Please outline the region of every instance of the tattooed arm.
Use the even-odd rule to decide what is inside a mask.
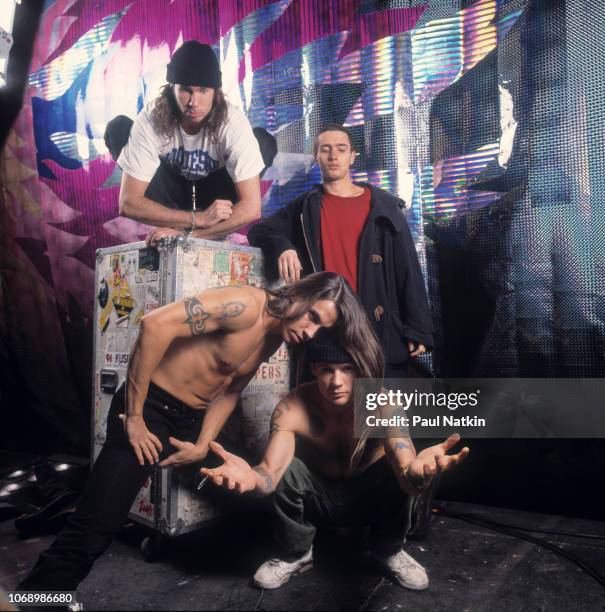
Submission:
[[[388,427],[385,432],[384,445],[385,455],[398,481],[401,488],[409,494],[414,495],[418,493],[409,483],[406,477],[409,467],[416,457],[416,452],[407,427],[402,426],[400,427]],[[390,417],[396,414],[401,414],[401,410],[397,407],[388,405],[380,408],[380,416],[384,418]]]
[[[294,395],[290,395],[278,403],[271,418],[269,443],[262,461],[254,468],[256,475],[255,490],[262,495],[268,495],[273,492],[292,461],[295,451],[295,435],[301,430],[304,414],[299,401]]]
[[[453,434],[443,442],[424,449],[417,454],[410,437],[387,437],[384,442],[386,456],[402,489],[412,496],[419,495],[424,488],[429,484],[436,474],[451,468],[465,459],[469,452],[468,447],[464,447],[460,452],[448,454],[460,440],[459,434]]]
[[[243,330],[253,325],[258,319],[261,307],[255,298],[254,290],[247,287],[237,288],[228,287],[219,289],[207,290],[196,296],[170,304],[151,312],[142,319],[139,334],[131,355],[127,375],[125,424],[130,442],[141,465],[147,460],[152,464],[158,461],[158,450],[162,449],[159,440],[148,431],[142,418],[143,406],[153,372],[160,364],[171,343],[178,338],[194,337],[221,330],[226,333]]]
[[[271,495],[275,488],[290,464],[294,455],[295,447],[295,434],[300,416],[295,401],[288,398],[280,402],[273,413],[270,438],[263,460],[256,466],[252,467],[239,457],[227,452],[219,445],[214,442],[210,442],[210,448],[220,456],[225,461],[220,467],[212,469],[202,468],[202,473],[208,475],[214,484],[242,493],[247,492],[255,492],[260,495]]]
[[[415,458],[416,454],[414,445],[412,441],[408,436],[403,437],[386,437],[384,440],[385,455],[398,481],[401,488],[409,494],[415,494],[404,476],[406,467],[410,465]]]

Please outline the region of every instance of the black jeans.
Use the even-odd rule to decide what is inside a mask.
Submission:
[[[107,424],[107,439],[96,461],[78,506],[66,525],[49,549],[42,553],[30,574],[17,588],[21,590],[52,590],[73,591],[89,573],[95,561],[109,546],[115,534],[122,528],[134,499],[154,468],[147,463],[143,466],[139,465],[118,415],[124,412],[124,386],[116,392],[111,404]],[[167,439],[171,435],[181,440],[196,442],[200,430],[204,412],[190,408],[151,382],[143,413],[146,425],[161,441],[163,449],[159,454],[161,460],[176,451]]]
[[[387,556],[399,551],[403,545],[409,525],[410,509],[410,497],[401,490],[393,473],[385,458],[379,460],[358,476],[348,479],[330,479],[311,471],[303,461],[295,457],[279,483],[273,495],[274,525],[274,536],[279,548],[278,557],[291,561],[304,555],[312,545],[318,525],[367,526],[371,528],[371,547],[376,553]]]

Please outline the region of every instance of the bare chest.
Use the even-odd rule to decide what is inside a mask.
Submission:
[[[356,442],[353,436],[353,424],[352,420],[333,422],[316,415],[309,415],[306,424],[301,430],[299,437],[301,448],[306,455],[311,455],[318,468],[325,473],[336,475],[345,474],[348,470],[350,461]]]
[[[254,374],[260,364],[267,359],[278,347],[281,341],[268,337],[259,325],[258,330],[254,328],[240,332],[227,334],[210,334],[199,337],[185,339],[173,342],[153,376],[155,382],[170,392],[178,388],[187,388],[196,396],[209,402],[226,390],[235,378]]]
[[[267,359],[273,351],[272,344],[262,337],[253,337],[248,334],[232,334],[219,340],[212,346],[213,364],[218,373],[226,375],[239,376],[246,375],[256,371],[261,362]]]

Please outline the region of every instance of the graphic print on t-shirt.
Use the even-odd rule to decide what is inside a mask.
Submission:
[[[219,162],[209,155],[208,151],[202,149],[190,150],[185,150],[183,146],[173,148],[169,152],[159,156],[163,161],[173,168],[186,179],[190,180],[204,177],[219,167]]]
[[[150,100],[135,120],[127,144],[122,150],[117,163],[127,174],[141,181],[150,182],[162,161],[176,173],[188,180],[199,180],[224,166],[235,184],[258,175],[262,170],[264,165],[257,141],[247,118],[241,110],[227,102],[227,119],[213,139],[205,128],[200,130],[195,134],[187,134],[180,125],[173,126],[167,134],[162,134],[154,123],[153,116],[154,101]]]

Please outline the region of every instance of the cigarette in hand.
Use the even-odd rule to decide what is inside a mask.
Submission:
[[[207,475],[203,478],[201,479],[196,488],[196,491],[198,491],[202,489],[202,488],[207,482],[209,478],[209,476]]]

